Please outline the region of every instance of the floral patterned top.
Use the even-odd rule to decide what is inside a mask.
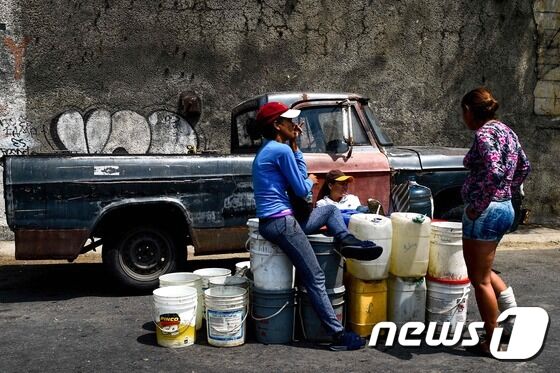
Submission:
[[[487,208],[491,201],[503,201],[511,199],[513,191],[517,191],[522,183],[530,172],[531,167],[526,155],[519,143],[517,135],[506,125],[496,120],[491,120],[476,131],[473,144],[464,159],[463,164],[470,172],[465,181],[462,188],[463,201],[478,213],[482,213]]]

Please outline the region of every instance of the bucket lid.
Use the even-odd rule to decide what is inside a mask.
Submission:
[[[323,234],[313,234],[311,235],[307,235],[308,240],[311,242],[319,242],[330,243],[334,242],[334,237],[330,236],[327,236]]]
[[[426,280],[432,282],[449,285],[463,285],[470,284],[470,280],[469,278],[459,279],[452,279],[434,278],[430,276],[426,276]]]
[[[451,232],[455,232],[459,233],[462,232],[462,223],[460,222],[443,221],[439,221],[433,222],[433,220],[431,225],[433,230],[440,231]]]

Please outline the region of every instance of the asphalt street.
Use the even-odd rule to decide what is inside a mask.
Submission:
[[[299,341],[290,345],[265,345],[257,343],[250,334],[245,345],[233,348],[217,348],[207,344],[204,332],[199,334],[195,345],[180,349],[168,349],[157,346],[151,315],[152,299],[150,294],[139,294],[117,288],[101,263],[30,264],[11,261],[0,267],[0,322],[2,333],[0,348],[0,372],[97,371],[140,371],[156,372],[181,371],[204,372],[321,371],[325,372],[418,371],[446,372],[451,371],[502,371],[543,372],[556,371],[560,361],[560,329],[558,325],[560,306],[558,294],[559,278],[560,246],[536,249],[499,250],[495,266],[515,289],[519,305],[543,307],[548,313],[551,321],[544,347],[539,355],[528,361],[506,362],[472,355],[461,347],[431,347],[424,345],[417,347],[368,348],[351,352],[332,352],[321,346]],[[192,261],[193,269],[211,266],[233,268],[239,258]],[[473,295],[468,303],[468,321],[479,320]]]

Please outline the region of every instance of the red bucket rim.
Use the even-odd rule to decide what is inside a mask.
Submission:
[[[461,279],[453,280],[455,279],[434,278],[430,276],[426,276],[426,280],[434,282],[443,284],[456,285],[463,285],[470,284],[470,280],[469,278]]]

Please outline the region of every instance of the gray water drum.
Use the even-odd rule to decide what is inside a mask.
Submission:
[[[299,316],[304,337],[306,340],[316,342],[332,342],[332,338],[321,322],[319,317],[313,308],[306,289],[302,287],[300,293],[299,312]],[[344,324],[344,304],[345,286],[341,286],[333,289],[327,289],[327,293],[333,307],[336,316],[339,321]]]
[[[279,290],[267,290],[252,288],[252,310],[251,315],[255,322],[256,338],[258,342],[266,344],[277,344],[290,343],[293,339],[295,312],[295,289]]]
[[[335,251],[336,245],[334,238],[332,237],[321,234],[315,234],[313,235],[307,235],[308,239],[312,246],[320,266],[325,275],[325,288],[330,289],[337,288],[343,285],[343,264],[342,257]]]

